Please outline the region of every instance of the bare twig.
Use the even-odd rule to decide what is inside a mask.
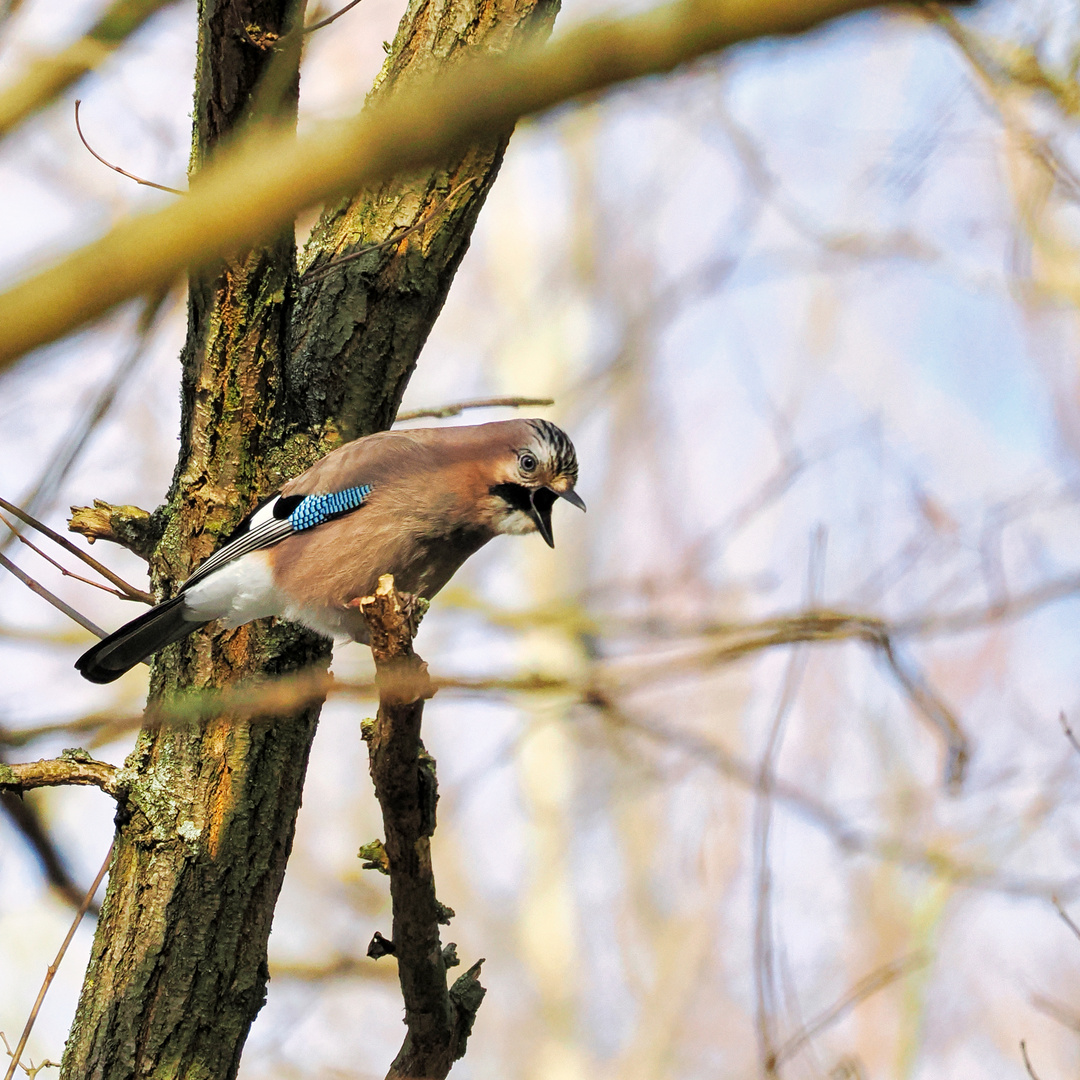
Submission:
[[[20,1062],[19,1065],[26,1074],[29,1080],[35,1080],[39,1072],[46,1068],[61,1068],[59,1063],[46,1059],[36,1066],[31,1059],[29,1065]],[[3,1044],[8,1056],[14,1060],[14,1053],[11,1048],[4,1033],[0,1031],[0,1040]]]
[[[1051,901],[1061,919],[1077,938],[1080,939],[1080,927],[1068,914],[1058,897],[1054,896]]]
[[[1,513],[0,520],[11,532],[19,542],[25,545],[53,566],[64,576],[69,577],[126,600],[136,599],[121,591],[99,583],[70,571],[19,532],[17,528],[8,521]]]
[[[106,632],[58,597],[52,593],[22,570],[4,555],[0,552],[0,567],[5,568],[37,594],[74,621],[99,638],[107,637]]]
[[[900,660],[890,639],[886,636],[878,647],[899,684],[920,713],[935,727],[946,742],[946,761],[944,771],[946,786],[955,793],[962,786],[970,756],[969,741],[958,720],[950,708],[922,677],[905,662]]]
[[[835,1023],[860,1003],[905,975],[926,965],[930,959],[928,955],[920,952],[887,963],[862,979],[835,1003],[786,1040],[776,1053],[776,1066],[794,1056],[821,1032]]]
[[[430,839],[435,831],[437,791],[434,760],[424,750],[420,734],[424,698],[431,695],[424,663],[411,650],[419,612],[412,599],[395,592],[392,576],[382,576],[375,594],[356,601],[368,627],[380,688],[380,704],[377,719],[365,727],[372,779],[382,811],[393,914],[392,942],[381,941],[381,951],[395,953],[405,1007],[406,1039],[388,1074],[388,1080],[443,1080],[454,1061],[463,1055],[475,1015],[485,992],[478,982],[481,960],[447,989],[447,954],[440,941],[439,927],[454,914],[437,900],[431,862]]]
[[[346,255],[336,257],[321,265],[314,266],[302,275],[301,279],[304,284],[318,282],[343,265],[350,263],[376,251],[395,245],[423,228],[462,190],[480,181],[481,177],[471,177],[456,186],[428,212],[412,225],[392,235],[383,241],[364,246]]]
[[[67,786],[97,786],[108,794],[115,796],[118,790],[116,785],[117,767],[109,763],[94,760],[84,750],[68,750],[58,759],[42,759],[34,763],[0,764],[0,791],[10,791],[20,793],[40,787]]]
[[[931,636],[961,633],[1025,616],[1046,605],[1080,593],[1080,575],[1072,574],[1043,584],[1007,599],[988,605],[965,608],[949,613],[897,620],[890,628],[892,637]]]
[[[1025,1040],[1021,1040],[1019,1044],[1025,1068],[1031,1080],[1040,1080],[1031,1063],[1028,1054]]]
[[[1080,744],[1067,720],[1065,712],[1062,710],[1059,715],[1059,721],[1066,737],[1073,748],[1078,753],[1080,753]]]
[[[754,970],[756,1002],[756,1023],[761,1061],[766,1076],[777,1076],[780,1061],[775,1046],[775,1024],[777,1004],[774,974],[774,946],[772,928],[772,876],[769,851],[772,815],[772,801],[776,778],[776,764],[788,715],[795,700],[806,666],[806,652],[797,648],[789,657],[781,692],[766,741],[766,747],[758,766],[753,824],[755,889]]]
[[[555,400],[547,398],[510,397],[495,397],[497,398],[473,399],[436,408],[420,409],[401,412],[396,416],[395,423],[423,418],[432,418],[443,419],[455,416],[468,409],[496,407],[544,407],[553,405]]]
[[[111,170],[135,182],[139,185],[178,195],[185,195],[185,191],[151,181],[131,173],[119,166],[107,161],[90,146],[81,128],[80,119],[80,114],[81,99],[76,99],[74,103],[74,112],[75,124],[79,138],[86,150],[98,161]]]
[[[71,506],[71,516],[68,520],[68,530],[84,536],[91,545],[100,539],[121,545],[147,562],[159,538],[155,520],[149,512],[132,505],[115,505],[96,498],[91,507]]]
[[[753,961],[756,1003],[756,1023],[760,1058],[765,1076],[778,1076],[780,1060],[775,1047],[777,1002],[772,914],[772,876],[770,850],[773,798],[778,760],[789,715],[798,695],[805,672],[808,658],[805,648],[796,648],[789,656],[782,686],[757,771],[753,820],[755,893]],[[817,603],[827,535],[820,527],[811,538],[810,563],[807,581],[807,601],[811,607]]]
[[[865,854],[881,860],[912,868],[957,885],[1014,895],[1050,899],[1053,895],[1075,894],[1080,887],[1080,877],[1059,883],[1004,874],[994,867],[962,862],[943,852],[914,844],[905,838],[876,835],[848,821],[838,812],[790,781],[778,778],[772,784],[772,797],[787,810],[827,835],[845,852]],[[759,783],[757,767],[712,741],[688,731],[673,730],[655,722],[637,719],[620,712],[603,699],[593,698],[589,703],[599,709],[607,722],[682,751],[727,779],[755,792]]]
[[[93,883],[87,893],[54,960],[48,967],[45,979],[36,999],[26,1023],[16,1049],[12,1054],[12,1060],[3,1080],[12,1080],[45,997],[59,967],[76,932],[107,872],[112,859],[114,844],[110,844],[109,850]]]
[[[19,502],[28,514],[37,514],[40,507],[50,505],[56,493],[101,423],[109,413],[122,390],[146,355],[160,316],[166,310],[167,292],[146,299],[138,318],[135,338],[126,354],[117,365],[98,392],[45,463],[32,487],[20,496]],[[10,539],[0,544],[0,550],[6,550],[10,543]]]
[[[350,2],[329,16],[316,22],[303,27],[303,33],[308,34],[323,28],[331,24],[358,5],[362,0],[350,0]]]
[[[155,603],[154,597],[147,592],[137,589],[87,553],[78,548],[72,541],[48,527],[24,510],[0,497],[0,508],[10,513],[50,539],[59,546],[73,554],[126,594],[126,598],[139,600],[150,605]]]

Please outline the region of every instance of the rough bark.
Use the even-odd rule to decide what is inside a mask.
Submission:
[[[381,700],[376,720],[365,725],[371,775],[382,812],[385,840],[364,849],[375,859],[368,865],[389,874],[393,921],[391,942],[377,934],[368,955],[394,952],[405,1008],[406,1038],[388,1073],[388,1080],[443,1080],[456,1058],[462,1056],[474,1017],[485,992],[478,979],[481,960],[449,988],[446,970],[458,963],[454,944],[442,947],[439,926],[448,924],[454,913],[437,900],[430,845],[436,826],[437,783],[434,759],[426,753],[421,738],[422,702],[434,692],[424,663],[412,650],[417,610],[414,597],[396,593],[391,576],[382,577],[375,594],[358,601],[369,630]]]
[[[303,273],[293,318],[289,383],[306,388],[307,407],[298,409],[309,429],[329,414],[344,440],[391,425],[410,375],[467,246],[480,209],[501,163],[509,133],[505,137],[474,148],[444,168],[397,180],[326,209],[300,259]],[[548,35],[558,9],[558,0],[412,0],[371,97],[384,95],[415,80],[434,78],[438,70],[472,50],[504,51],[534,35]],[[330,264],[414,228],[399,244],[390,244],[336,266]]]
[[[443,170],[405,179],[328,211],[308,246],[305,262],[314,268],[422,218],[460,178],[477,177],[403,242],[298,285],[292,235],[235,257],[190,281],[188,340],[183,353],[181,449],[171,491],[144,533],[156,542],[149,558],[155,589],[167,596],[258,501],[340,439],[388,426],[458,264],[506,143],[504,139]],[[229,713],[200,724],[146,725],[126,765],[114,857],[93,951],[62,1069],[63,1078],[201,1078],[227,1080],[235,1074],[248,1028],[265,999],[267,938],[292,839],[318,706],[272,721]],[[200,7],[193,171],[240,125],[293,114],[296,53],[274,48],[294,10],[287,0],[202,0]],[[150,710],[186,688],[213,688],[328,661],[328,643],[294,626],[265,621],[224,633],[202,632],[160,654],[152,670]],[[468,46],[503,49],[534,28],[550,28],[553,2],[416,2],[403,19],[377,92],[449,62]]]

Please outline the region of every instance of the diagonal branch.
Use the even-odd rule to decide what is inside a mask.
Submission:
[[[820,1033],[834,1024],[860,1003],[909,973],[926,965],[931,958],[925,953],[918,952],[886,963],[860,980],[841,998],[818,1016],[814,1018],[785,1041],[776,1052],[775,1063],[777,1067],[798,1053]]]
[[[103,638],[107,636],[106,632],[43,586],[20,568],[0,552],[0,567],[5,568],[30,589],[64,614],[99,638]]]
[[[83,900],[63,941],[53,961],[47,969],[46,976],[43,982],[15,1050],[11,1054],[12,1059],[3,1080],[12,1080],[16,1069],[20,1064],[22,1055],[46,995],[79,925],[92,903],[95,895],[111,865],[115,844],[110,844],[109,850],[95,879]]]
[[[547,48],[516,49],[503,56],[482,53],[434,78],[384,98],[352,119],[325,125],[297,139],[289,126],[274,133],[259,132],[200,172],[196,190],[171,206],[118,223],[107,235],[0,295],[0,367],[97,317],[126,298],[169,283],[187,267],[200,266],[291,226],[299,210],[425,166],[443,165],[481,141],[504,138],[519,118],[635,78],[666,73],[702,55],[759,37],[800,33],[843,15],[876,5],[868,0],[679,0],[623,18],[594,19],[568,32]]]
[[[125,580],[88,554],[80,549],[67,538],[56,532],[19,507],[0,497],[0,507],[18,518],[78,558],[93,569],[123,592],[126,599],[137,600],[152,605],[156,602],[152,595],[129,584]]]
[[[135,599],[118,590],[84,577],[69,570],[19,532],[16,526],[12,525],[4,515],[0,513],[0,523],[4,524],[18,541],[29,548],[60,572],[62,576],[68,577],[126,600]]]

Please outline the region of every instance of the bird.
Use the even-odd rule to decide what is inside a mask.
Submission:
[[[431,600],[466,560],[497,535],[537,533],[553,548],[552,508],[560,497],[584,512],[585,504],[575,490],[579,467],[574,445],[562,429],[545,419],[515,419],[476,425],[382,431],[343,444],[286,484],[245,519],[222,547],[202,561],[177,592],[97,643],[76,660],[75,668],[91,683],[109,683],[157,652],[217,618],[226,629],[269,616],[292,620],[328,637],[368,643],[366,625],[354,599],[373,594],[381,575],[392,574],[398,590]]]

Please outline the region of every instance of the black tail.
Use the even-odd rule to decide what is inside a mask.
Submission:
[[[92,647],[77,660],[75,666],[86,679],[95,683],[107,683],[115,680],[137,664],[168,645],[189,635],[206,622],[186,620],[183,613],[184,597],[177,596],[156,606],[125,625]]]

